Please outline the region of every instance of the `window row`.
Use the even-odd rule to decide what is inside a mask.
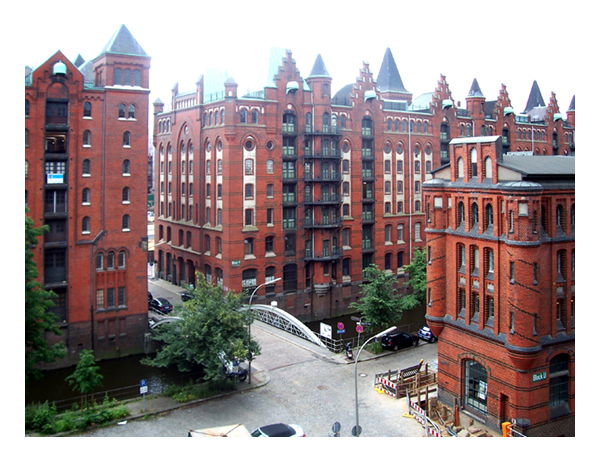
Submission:
[[[126,287],[121,287],[116,288],[96,289],[96,309],[99,310],[115,308],[126,308]]]
[[[105,254],[105,253],[101,251],[96,254],[95,261],[95,268],[97,272],[108,270],[125,269],[126,267],[126,257],[127,253],[124,249],[117,252],[113,251],[110,251]]]
[[[91,234],[91,221],[89,216],[83,216],[81,223],[82,234]],[[121,224],[121,228],[123,232],[130,232],[130,215],[126,214],[122,216]]]
[[[408,119],[397,119],[387,118],[387,131],[404,132],[408,132],[410,127],[410,133],[421,133],[426,134],[430,133],[429,127],[429,121],[413,120],[411,119],[409,125]],[[400,125],[402,125],[402,130],[400,130]]]
[[[225,123],[224,116],[224,109],[219,110],[221,111],[217,110],[213,111],[205,112],[203,116],[203,127],[209,127],[213,126],[222,125]],[[251,123],[258,123],[258,116],[257,111],[253,111],[253,121],[254,119],[254,112],[256,112],[256,122]],[[245,114],[247,111],[245,109],[241,111]],[[241,123],[246,123],[245,121]]]
[[[92,135],[90,130],[85,130],[82,136],[83,140],[83,146],[88,148],[92,146]],[[128,131],[124,131],[122,138],[122,147],[131,147],[131,133]],[[26,132],[26,145],[28,145],[28,132]]]
[[[81,196],[81,204],[87,206],[91,205],[91,190],[88,188],[83,188]],[[130,204],[130,188],[125,186],[122,190],[122,194],[121,196],[122,200],[122,204]]]
[[[136,108],[134,104],[131,104],[127,105],[123,103],[121,103],[118,108],[118,118],[121,119],[135,119],[136,112]]]
[[[132,70],[127,68],[123,69],[119,68],[114,68],[114,85],[133,86],[141,86],[141,71],[138,69]]]
[[[91,176],[91,159],[84,159],[82,162],[82,176],[88,177]],[[122,176],[130,176],[131,172],[130,168],[131,164],[129,159],[124,159],[122,163]]]

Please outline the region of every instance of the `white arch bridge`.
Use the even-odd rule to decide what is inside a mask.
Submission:
[[[258,304],[253,304],[250,309],[253,314],[255,319],[285,331],[291,334],[309,341],[326,349],[327,347],[315,332],[312,331],[303,323],[295,317],[281,309],[273,306]],[[157,320],[153,320],[150,325],[151,330],[163,324],[177,321],[181,318],[172,316],[156,316]],[[248,310],[248,305],[244,305],[241,309]]]
[[[273,326],[316,344],[324,348],[328,348],[321,340],[318,335],[313,332],[303,323],[295,317],[283,310],[273,306],[258,304],[252,304],[250,309],[253,314],[255,319]],[[248,309],[247,304],[243,308]]]

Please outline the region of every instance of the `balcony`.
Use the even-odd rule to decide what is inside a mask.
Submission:
[[[332,261],[341,259],[343,256],[343,248],[335,248],[330,251],[327,249],[325,249],[321,252],[315,252],[310,249],[305,249],[304,254],[304,261]]]
[[[312,174],[312,172],[305,172],[303,177],[305,181],[311,181],[315,182],[328,181],[338,182],[342,180],[342,174],[338,172],[328,172],[326,171],[319,174]]]
[[[319,198],[313,198],[311,195],[307,194],[304,195],[304,204],[309,205],[334,205],[339,204],[342,200],[342,196],[338,194],[334,194],[330,193],[332,194],[327,194],[323,195]]]
[[[342,218],[333,218],[331,219],[327,217],[323,217],[320,219],[304,218],[304,228],[332,228],[341,227],[342,223]]]

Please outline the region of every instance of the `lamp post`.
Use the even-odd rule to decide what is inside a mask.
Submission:
[[[363,344],[355,358],[355,399],[356,419],[355,436],[358,437],[360,433],[359,421],[358,400],[358,375],[357,370],[358,360],[361,353],[364,347],[372,340],[380,338],[389,333],[397,329],[395,326],[385,330],[378,334],[370,338]]]
[[[250,350],[251,332],[251,322],[249,322],[248,327],[248,383],[251,384],[251,367],[252,355]],[[248,307],[248,313],[251,315],[252,300],[254,296],[258,289],[262,287],[267,285],[274,284],[282,279],[281,278],[277,278],[259,285],[255,288],[250,297]]]

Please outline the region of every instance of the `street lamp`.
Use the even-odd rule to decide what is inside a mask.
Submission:
[[[251,384],[251,367],[252,355],[250,350],[251,332],[251,324],[249,321],[248,328],[248,383]],[[254,296],[258,289],[262,287],[267,285],[274,284],[282,279],[281,278],[277,278],[261,284],[255,288],[250,297],[248,307],[248,311],[251,315],[252,300]]]
[[[371,341],[375,339],[378,339],[397,329],[396,326],[389,328],[378,334],[370,338],[363,344],[355,358],[355,399],[356,419],[355,436],[358,437],[360,433],[359,421],[358,400],[358,389],[357,380],[358,376],[357,369],[358,361],[360,354],[365,346]]]

